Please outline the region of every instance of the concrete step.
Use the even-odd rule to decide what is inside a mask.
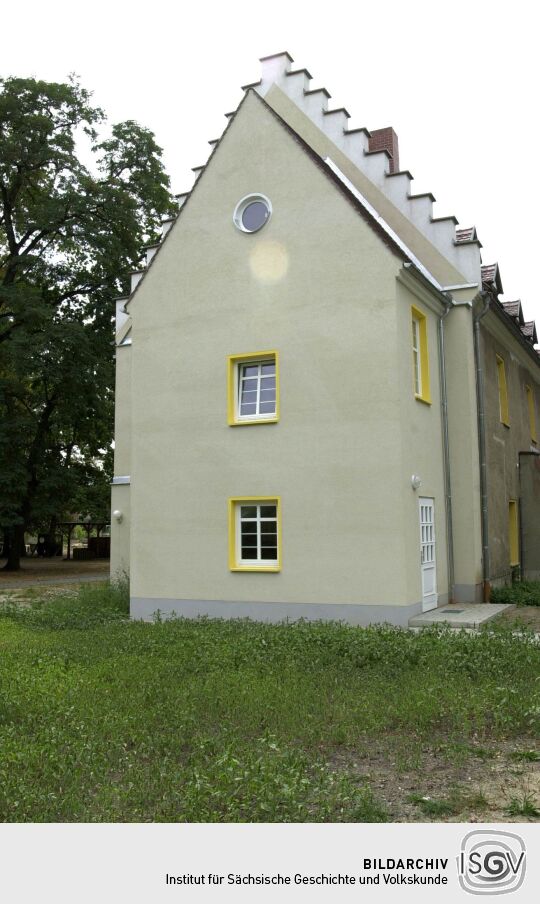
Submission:
[[[498,617],[505,609],[509,608],[509,604],[467,603],[461,604],[449,604],[412,617],[409,621],[409,627],[427,627],[433,625],[445,624],[457,628],[476,628],[485,623]]]

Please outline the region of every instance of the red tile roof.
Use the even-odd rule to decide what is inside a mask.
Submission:
[[[455,240],[457,244],[477,240],[476,228],[473,226],[466,228],[456,229],[456,236]]]
[[[516,320],[519,325],[523,325],[524,321],[521,304],[521,302],[518,298],[517,300],[502,302],[502,305],[506,313],[511,317]]]
[[[521,327],[521,331],[523,334],[533,345],[538,342],[536,330],[535,321],[529,321],[524,323]]]
[[[498,264],[497,263],[489,265],[483,265],[481,268],[481,272],[482,284],[491,287],[495,287],[498,294],[502,294],[503,292],[502,284]]]

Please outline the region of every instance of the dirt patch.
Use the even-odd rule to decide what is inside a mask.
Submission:
[[[487,746],[473,745],[456,746],[443,744],[439,749],[419,744],[405,749],[402,742],[371,743],[365,751],[339,753],[332,758],[331,765],[339,772],[344,771],[363,784],[369,785],[375,797],[386,807],[391,822],[539,822],[534,810],[540,811],[540,762],[528,759],[540,755],[538,747],[534,750],[530,738],[519,742],[504,742]],[[524,806],[528,800],[530,816],[511,812],[513,808]]]
[[[9,572],[2,570],[6,560],[0,558],[0,592],[6,589],[13,589],[44,585],[55,586],[65,584],[81,583],[98,580],[107,580],[110,568],[110,562],[106,559],[101,559],[90,561],[81,561],[65,560],[59,557],[50,559],[33,557],[21,560],[21,569],[16,572]]]
[[[503,611],[499,618],[501,621],[506,622],[514,623],[518,625],[524,625],[530,628],[536,632],[540,633],[540,606],[513,606]]]

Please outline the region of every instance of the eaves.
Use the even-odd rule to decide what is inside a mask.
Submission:
[[[420,301],[430,310],[440,318],[447,308],[453,304],[452,299],[434,286],[413,263],[405,263],[397,276],[397,280],[409,290]]]
[[[495,337],[513,353],[522,360],[524,366],[532,362],[537,370],[536,376],[540,382],[540,357],[535,349],[523,335],[513,320],[504,310],[501,303],[496,299],[492,299],[487,315],[481,322]],[[512,348],[508,341],[509,333],[515,341],[516,345]],[[490,314],[496,319],[494,324],[490,319]]]

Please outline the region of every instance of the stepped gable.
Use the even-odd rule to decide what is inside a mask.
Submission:
[[[437,201],[431,192],[413,194],[410,189],[413,178],[410,170],[399,170],[399,144],[397,135],[391,126],[372,130],[362,127],[348,128],[349,113],[345,107],[328,110],[331,93],[325,87],[311,88],[312,75],[306,68],[290,69],[294,59],[286,51],[259,58],[262,65],[262,78],[241,87],[244,92],[256,91],[263,99],[273,85],[277,85],[386,196],[447,259],[472,280],[481,280],[482,286],[502,295],[503,289],[498,264],[481,265],[480,245],[475,226],[457,229],[458,221],[454,215],[433,217],[433,205]],[[146,255],[145,268],[131,273],[131,289],[129,297],[117,301],[117,312],[124,320],[129,316],[125,308],[177,218],[178,214],[163,219],[161,241],[143,249]],[[508,302],[498,302],[501,310],[516,324],[527,343],[533,345],[537,342],[535,321],[524,322],[520,300]],[[327,173],[334,175],[326,162],[307,144],[305,149],[320,162]],[[175,195],[180,211],[192,192],[188,191]],[[198,180],[204,171],[207,163],[191,168]],[[208,141],[211,146],[211,158],[222,137]],[[225,132],[236,114],[236,110],[225,114],[228,122]]]
[[[122,312],[129,316],[126,309],[153,260],[171,229],[186,202],[191,195],[193,190],[173,195],[178,203],[178,213],[163,219],[161,241],[157,244],[149,245],[142,249],[146,255],[145,268],[130,273],[131,279],[130,293],[122,307]],[[387,229],[381,228],[376,215],[367,211],[363,205],[359,205],[354,193],[345,190],[347,196],[389,247],[403,259],[409,259],[408,254],[400,244],[395,242]],[[323,171],[330,178],[344,191],[344,187],[340,179],[336,180],[335,173],[327,164],[276,112],[271,106],[267,105],[268,109],[295,138]],[[208,162],[190,169],[196,175],[194,187],[202,175],[225,133],[233,120],[237,110],[224,114],[229,121],[221,137],[208,142],[212,148]],[[348,118],[349,114],[345,107],[333,110],[325,111],[330,119]],[[292,76],[300,75],[304,78],[312,78],[306,69],[288,73]],[[353,130],[368,141],[371,135],[366,128]],[[325,89],[318,89],[311,94],[322,94],[327,98],[331,97]],[[262,82],[256,82],[242,87],[246,90],[251,90]],[[377,150],[372,153],[390,155],[386,150]],[[265,59],[271,60],[284,54],[279,54]]]
[[[437,249],[468,281],[480,283],[480,247],[475,230],[466,230],[468,238],[456,234],[457,219],[453,216],[434,216],[433,205],[435,198],[430,192],[419,194],[411,193],[412,174],[407,170],[400,170],[398,135],[391,126],[369,130],[365,127],[349,128],[350,115],[345,108],[327,109],[331,93],[324,87],[313,87],[311,72],[304,68],[292,69],[293,57],[286,51],[261,58],[262,74],[260,81],[243,86],[244,90],[254,90],[264,98],[275,84],[316,125],[387,198]]]
[[[349,113],[346,108],[327,109],[331,94],[325,87],[311,88],[312,76],[307,68],[292,69],[293,57],[285,51],[260,58],[262,69],[261,79],[242,86],[243,92],[256,91],[262,98],[276,83],[302,110],[351,160],[414,224],[458,269],[474,280],[479,266],[479,254],[472,258],[464,246],[477,243],[475,230],[469,242],[457,240],[455,229],[458,222],[454,216],[433,217],[434,196],[430,192],[414,195],[409,191],[413,177],[409,170],[399,170],[399,138],[391,126],[370,131],[365,126],[348,129]],[[144,269],[131,274],[131,293],[126,303],[128,303],[160,248],[161,243],[144,248],[146,257]],[[161,242],[165,239],[176,220],[177,215],[163,219]],[[191,193],[184,192],[175,195],[180,211]],[[207,163],[191,168],[197,179],[203,174]],[[208,141],[213,155],[222,137]],[[229,126],[237,110],[225,114]],[[455,251],[461,247],[461,256],[452,255],[452,247]],[[469,266],[463,266],[467,259]]]

